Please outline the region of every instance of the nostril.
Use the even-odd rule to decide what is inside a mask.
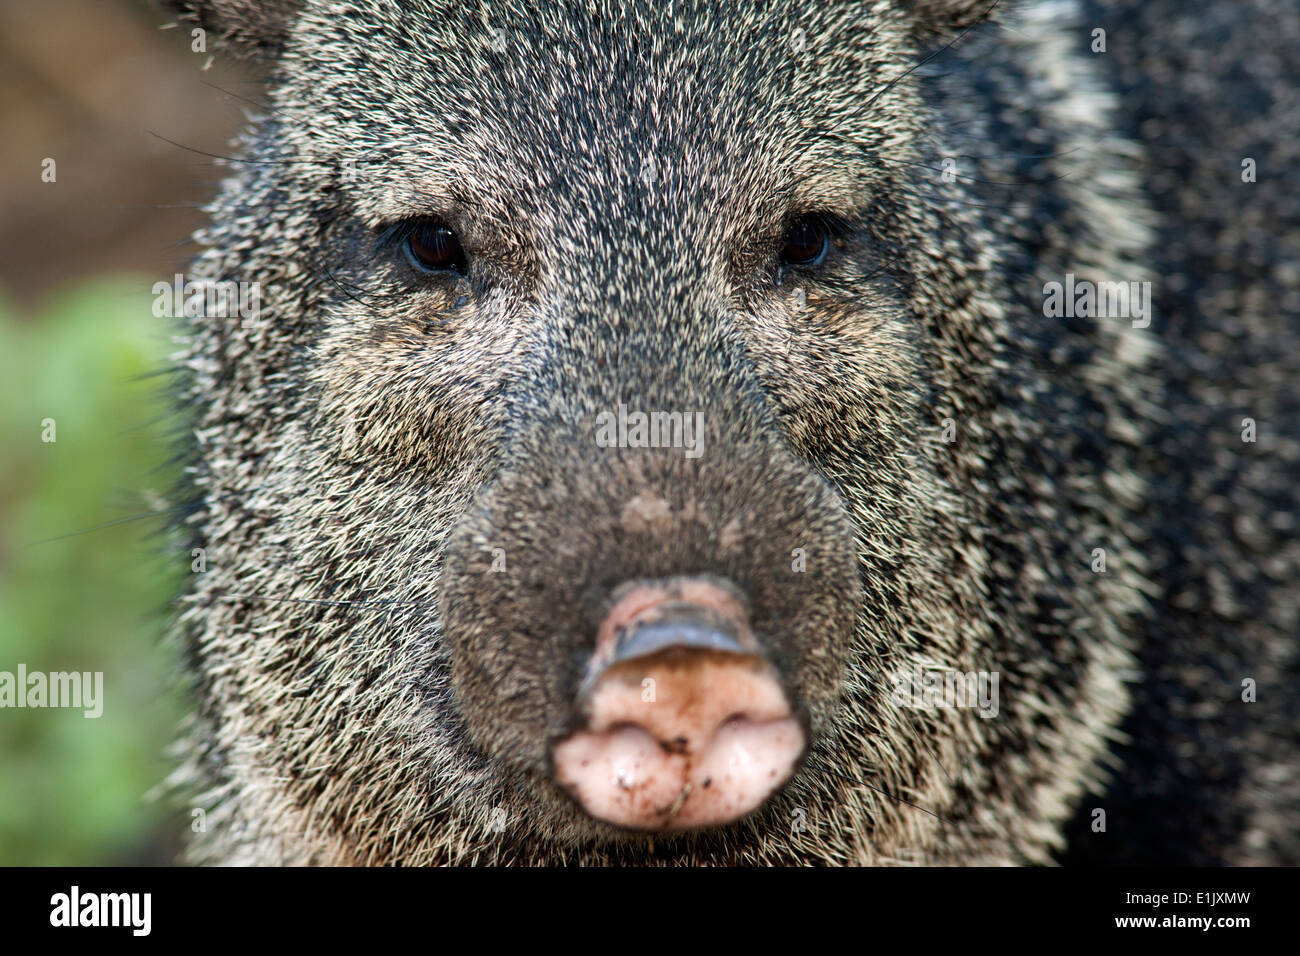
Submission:
[[[684,755],[690,752],[690,739],[684,736],[679,736],[670,741],[661,741],[660,746],[666,754],[679,755]]]

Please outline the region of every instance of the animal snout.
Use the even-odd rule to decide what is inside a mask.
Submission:
[[[552,761],[556,782],[592,816],[624,827],[648,830],[677,830],[727,823],[755,809],[790,778],[806,746],[806,733],[778,673],[764,655],[740,600],[725,584],[699,577],[633,583],[621,588],[598,630],[588,673],[575,704],[575,731],[552,744]]]
[[[664,832],[719,826],[760,810],[798,772],[804,751],[829,725],[838,702],[860,597],[854,543],[842,502],[822,478],[761,432],[739,441],[742,412],[710,415],[703,455],[689,458],[679,449],[597,447],[583,427],[520,430],[513,458],[465,510],[446,548],[440,605],[453,689],[467,735],[502,775],[502,785],[524,792],[577,833],[617,840],[611,829]]]

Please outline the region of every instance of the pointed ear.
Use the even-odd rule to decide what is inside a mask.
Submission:
[[[919,44],[928,46],[936,42],[946,42],[967,28],[984,20],[996,17],[1007,7],[1013,5],[1014,0],[905,0],[903,6],[910,9],[914,22],[913,34]]]
[[[181,26],[187,29],[202,28],[214,48],[219,47],[240,58],[271,58],[278,52],[299,9],[299,0],[159,0],[161,6],[176,16]]]

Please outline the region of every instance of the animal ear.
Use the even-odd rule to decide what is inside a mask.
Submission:
[[[991,19],[1013,0],[905,0],[904,7],[910,9],[913,19],[913,35],[921,45],[929,45],[938,40],[950,40],[959,32],[986,19]]]
[[[162,7],[176,15],[181,26],[189,29],[200,28],[206,32],[208,41],[241,58],[270,58],[278,52],[300,7],[300,0],[159,0]]]

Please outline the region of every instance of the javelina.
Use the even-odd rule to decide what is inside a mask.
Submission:
[[[1042,863],[1071,858],[1234,862],[1297,858],[1295,504],[1297,201],[1278,184],[1292,147],[1265,125],[1235,137],[1246,105],[1295,117],[1295,13],[1280,3],[1218,3],[1207,27],[1169,2],[1081,10],[1072,2],[1013,5],[989,25],[990,0],[625,4],[179,0],[181,22],[268,66],[267,103],[212,211],[193,270],[202,279],[259,283],[259,315],[191,321],[183,390],[192,418],[193,543],[207,550],[178,622],[198,701],[180,779],[210,811],[193,860],[264,863]],[[1263,51],[1269,89],[1227,65]],[[1235,221],[1288,242],[1270,254]]]

